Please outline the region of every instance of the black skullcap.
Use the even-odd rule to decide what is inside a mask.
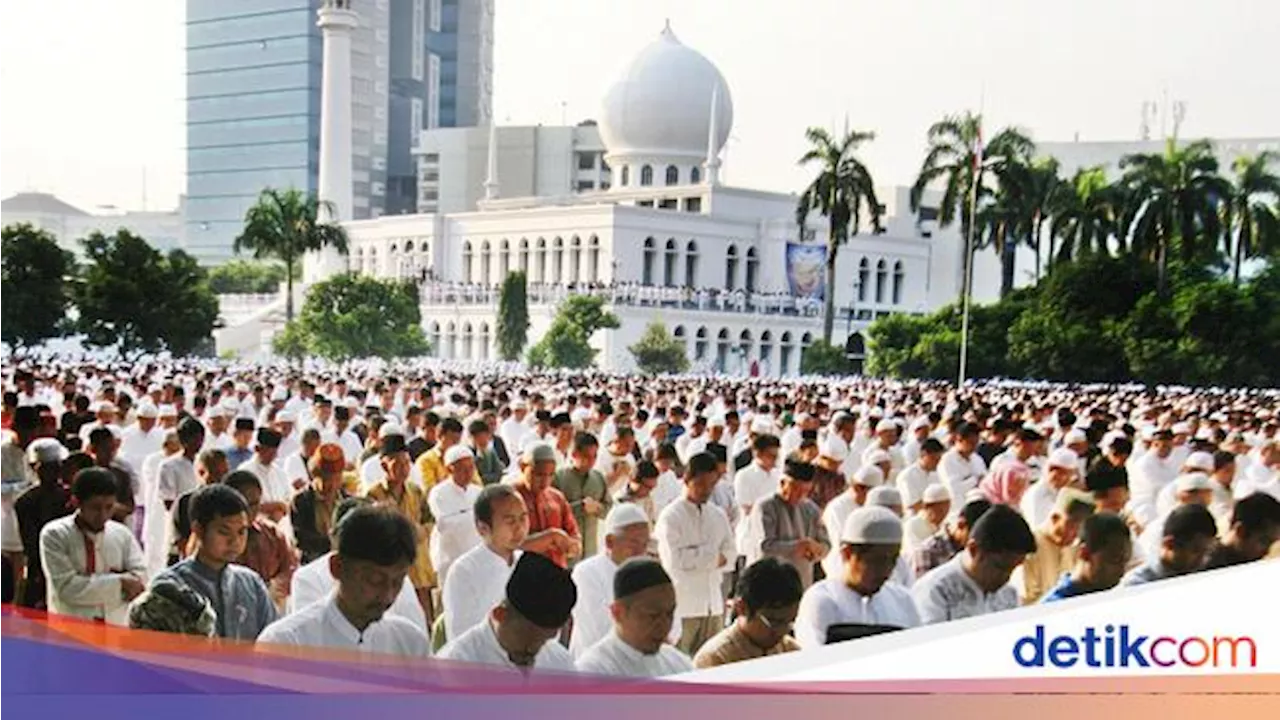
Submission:
[[[784,474],[796,481],[805,482],[813,482],[815,478],[815,467],[809,463],[794,459],[788,459],[785,464]]]
[[[659,561],[648,557],[635,557],[627,560],[618,566],[613,581],[614,600],[620,600],[651,587],[667,584],[672,584],[672,580]]]
[[[283,440],[281,433],[269,428],[264,427],[258,429],[256,438],[258,446],[264,446],[270,448],[278,448]]]
[[[970,536],[982,550],[993,552],[1015,552],[1023,554],[1029,554],[1036,551],[1036,543],[1034,535],[1025,519],[1015,510],[1007,505],[995,504],[980,517],[973,527]]]
[[[237,431],[254,430],[255,426],[254,420],[251,418],[240,417],[235,419],[234,428]]]
[[[724,444],[718,443],[708,443],[706,447],[706,452],[712,455],[718,463],[727,463],[728,457],[727,448]]]
[[[506,599],[513,609],[537,626],[548,629],[560,628],[565,625],[577,600],[577,592],[570,573],[543,555],[533,552],[523,552],[515,565],[505,588]]]
[[[1113,488],[1128,486],[1128,478],[1126,469],[1122,467],[1114,467],[1108,463],[1100,464],[1088,472],[1085,479],[1085,486],[1088,491],[1095,493],[1104,492]]]
[[[350,419],[350,409],[344,405],[334,407],[334,417],[336,420],[343,421]]]
[[[811,430],[801,430],[801,436],[802,440],[806,441],[810,440],[815,441],[818,439],[818,431],[815,429]]]
[[[404,435],[398,433],[395,433],[384,436],[381,440],[381,447],[380,451],[382,456],[388,456],[407,451],[407,443]]]

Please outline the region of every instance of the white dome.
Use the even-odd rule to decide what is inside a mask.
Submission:
[[[680,43],[668,24],[657,39],[639,52],[605,94],[598,129],[611,165],[629,158],[644,161],[678,161],[697,163],[706,160],[713,91],[718,88],[715,146],[717,155],[729,136],[733,112],[730,94],[723,77],[713,63],[700,53]]]

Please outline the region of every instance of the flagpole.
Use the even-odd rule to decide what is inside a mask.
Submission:
[[[981,123],[985,100],[985,83],[980,91],[980,104],[978,116],[978,143],[969,198],[970,206],[969,219],[965,242],[964,274],[962,305],[962,321],[957,390],[962,388],[966,379],[971,297],[974,233],[976,222],[976,203],[984,151]]]

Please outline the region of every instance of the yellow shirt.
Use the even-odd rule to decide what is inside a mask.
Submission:
[[[377,503],[389,505],[396,508],[413,523],[418,535],[417,554],[415,561],[409,572],[410,579],[415,588],[433,587],[437,586],[437,577],[431,562],[429,552],[429,531],[432,524],[425,493],[413,484],[406,483],[399,498],[393,495],[385,479],[370,487],[365,496]]]
[[[1028,556],[1011,579],[1018,592],[1021,603],[1025,605],[1037,603],[1041,597],[1056,585],[1063,574],[1070,571],[1077,557],[1076,547],[1074,543],[1067,547],[1062,547],[1053,542],[1044,530],[1034,531],[1037,547],[1036,551]]]
[[[437,444],[418,458],[417,465],[423,484],[423,493],[428,493],[441,481],[450,477],[450,473],[443,461],[444,452],[439,444]],[[483,485],[478,471],[473,475],[472,484]]]

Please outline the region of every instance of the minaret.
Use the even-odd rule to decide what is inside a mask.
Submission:
[[[491,119],[489,129],[489,134],[487,158],[487,175],[483,186],[484,190],[484,199],[488,201],[497,199],[499,195],[498,168],[498,134],[496,122]]]
[[[718,80],[712,89],[708,138],[707,155],[705,163],[705,180],[707,185],[714,186],[720,184],[718,175],[720,166],[718,142]]]
[[[351,8],[351,0],[324,0],[316,21],[323,35],[323,52],[318,192],[319,199],[333,204],[333,212],[320,219],[328,222],[353,220],[351,33],[359,24],[359,17]],[[335,249],[327,248],[317,253],[309,253],[304,262],[304,282],[308,284],[322,280],[342,270],[341,257]]]

